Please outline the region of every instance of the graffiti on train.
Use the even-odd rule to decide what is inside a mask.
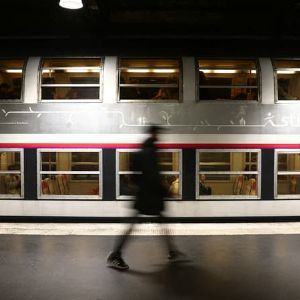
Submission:
[[[219,134],[224,133],[239,134],[243,133],[258,134],[298,133],[300,126],[300,112],[297,106],[286,106],[250,104],[241,105],[229,103],[225,103],[163,104],[131,103],[104,104],[100,103],[73,104],[59,103],[45,103],[41,104],[8,104],[2,106],[0,114],[0,133],[126,133],[137,133],[150,124],[159,124],[169,129],[169,133],[184,133]]]

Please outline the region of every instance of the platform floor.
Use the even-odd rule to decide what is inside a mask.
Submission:
[[[1,233],[0,238],[0,300],[28,300],[78,300],[134,300],[187,299],[250,300],[300,300],[300,234],[218,235],[182,235],[174,237],[180,249],[186,253],[188,259],[184,262],[169,263],[166,258],[166,250],[159,236],[151,236],[135,235],[125,250],[124,257],[130,266],[130,271],[122,272],[106,267],[106,258],[116,236],[102,235],[59,235],[5,234]]]

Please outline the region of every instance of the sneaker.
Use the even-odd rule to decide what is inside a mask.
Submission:
[[[179,259],[181,259],[185,257],[185,254],[178,250],[171,250],[173,251],[169,251],[168,259],[171,261],[175,261]]]
[[[121,270],[125,270],[129,269],[129,267],[125,262],[121,256],[117,255],[110,255],[107,260],[107,266],[113,268]]]

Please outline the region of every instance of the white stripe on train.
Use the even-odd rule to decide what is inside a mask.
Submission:
[[[295,146],[300,145],[300,134],[295,135],[262,134],[192,134],[162,134],[160,138],[160,143],[165,144],[236,144],[240,145],[245,144],[245,148],[249,145],[254,144],[261,145],[272,144],[276,145],[279,144],[291,144]],[[35,144],[39,144],[43,143],[50,144],[60,144],[58,143],[67,144],[131,144],[140,143],[148,136],[144,134],[0,134],[0,144],[12,143]]]

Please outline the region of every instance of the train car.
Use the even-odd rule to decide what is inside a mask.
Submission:
[[[132,156],[146,137],[146,130],[150,124],[158,124],[165,129],[158,144],[162,179],[171,193],[167,201],[167,215],[176,218],[216,218],[299,217],[300,210],[300,60],[283,58],[155,57],[128,57],[101,56],[97,57],[52,57],[0,58],[0,216],[5,217],[79,217],[120,218],[128,216],[134,193],[133,176],[138,176],[138,170],[132,169]]]

